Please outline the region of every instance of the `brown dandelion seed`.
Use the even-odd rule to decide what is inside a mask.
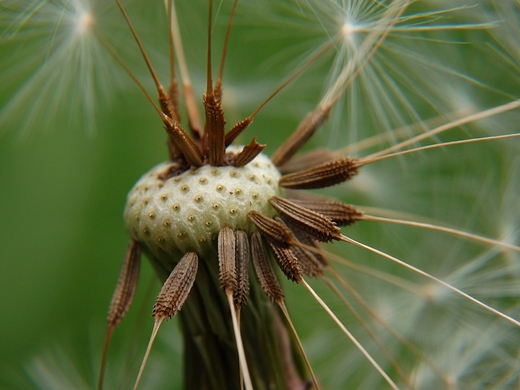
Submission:
[[[233,295],[235,306],[237,310],[241,308],[246,304],[249,292],[249,274],[250,252],[249,241],[246,233],[242,230],[237,230],[235,233],[235,262],[236,290]]]
[[[205,132],[207,139],[207,143],[209,159],[209,164],[215,166],[220,166],[224,164],[225,142],[224,128],[226,123],[224,119],[224,113],[219,100],[218,102],[212,92],[203,96],[203,102],[206,119]]]
[[[113,328],[117,326],[126,314],[131,304],[135,294],[139,274],[141,254],[141,246],[136,240],[130,240],[130,241],[120,273],[116,288],[114,292],[110,306],[108,318],[109,327]]]
[[[218,254],[220,274],[220,283],[221,287],[226,293],[229,292],[234,293],[237,288],[237,283],[235,269],[235,235],[232,229],[228,227],[224,227],[220,229],[218,237]]]
[[[277,243],[269,241],[269,243],[275,258],[280,268],[285,275],[288,279],[298,283],[302,280],[302,270],[297,258],[294,253],[290,248],[286,248],[278,246]]]
[[[351,205],[348,205],[338,201],[322,199],[316,200],[310,200],[290,199],[291,202],[311,210],[322,215],[336,223],[337,226],[347,226],[352,224],[363,218],[363,213]]]
[[[242,132],[246,130],[253,121],[253,117],[249,117],[245,119],[238,122],[226,133],[225,138],[225,143],[226,147],[232,144],[232,143]]]
[[[321,269],[329,265],[326,257],[322,254],[322,250],[319,243],[315,240],[307,235],[303,232],[296,230],[294,233],[297,239],[300,243],[309,248],[306,248],[299,246],[295,246],[291,248],[294,250],[297,248],[305,251],[306,254],[314,257],[316,261],[318,261],[321,265]],[[310,248],[314,248],[314,250],[308,249]]]
[[[324,274],[324,265],[313,253],[306,249],[294,245],[291,249],[297,258],[298,262],[300,265],[303,274],[313,277],[322,277]]]
[[[179,312],[184,304],[195,281],[198,267],[198,257],[196,253],[192,252],[188,252],[181,259],[174,268],[165,282],[156,300],[153,310],[153,315],[155,321],[151,336],[136,380],[134,386],[134,390],[137,389],[141,379],[156,336],[163,321],[170,318]]]
[[[193,166],[197,167],[203,165],[203,157],[199,148],[197,144],[191,139],[178,122],[164,115],[162,117],[165,128],[178,150],[182,151],[182,153],[188,163]]]
[[[251,162],[260,153],[265,149],[266,145],[262,145],[256,142],[256,137],[254,137],[250,144],[246,145],[240,153],[236,157],[234,164],[235,167],[239,167],[244,166]]]
[[[301,189],[313,189],[329,187],[343,182],[348,180],[357,174],[357,168],[354,160],[346,158],[343,158],[318,165],[318,166],[282,176],[279,182],[279,185],[286,188]]]
[[[283,222],[274,220],[274,219],[266,216],[256,211],[253,210],[248,213],[248,217],[262,233],[270,242],[275,242],[278,247],[288,248],[295,240],[292,232]]]
[[[153,310],[153,316],[159,321],[165,319],[170,318],[179,312],[187,298],[195,280],[198,267],[198,255],[194,252],[187,252],[175,267],[164,284],[156,300]]]
[[[334,222],[324,216],[283,198],[276,196],[269,198],[269,201],[274,208],[278,211],[286,223],[296,226],[297,228],[321,242],[327,242],[340,238],[341,234]]]
[[[108,349],[113,331],[121,321],[129,309],[133,300],[137,286],[140,268],[141,252],[141,245],[136,241],[132,239],[129,244],[114,293],[110,304],[106,334],[101,363],[100,373],[99,377],[98,388],[102,389]]]
[[[276,150],[271,159],[276,166],[281,166],[296,154],[296,153],[311,137],[321,126],[325,122],[329,115],[331,107],[323,108],[325,107],[318,106],[313,112],[307,114],[294,133]]]
[[[251,234],[251,252],[254,269],[261,286],[261,287],[270,300],[278,303],[284,301],[284,295],[280,285],[269,260],[269,256],[261,235],[257,230]]]

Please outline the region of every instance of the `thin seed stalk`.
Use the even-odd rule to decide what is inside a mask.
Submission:
[[[229,305],[220,283],[216,255],[210,260],[200,259],[196,280],[187,300],[179,314],[183,344],[183,389],[220,390],[241,390],[238,354],[233,331]],[[293,351],[282,351],[279,330],[276,325],[274,317],[278,308],[270,301],[262,290],[250,267],[250,291],[246,306],[242,307],[240,320],[242,336],[252,383],[255,390],[281,389],[296,390],[287,386],[284,364],[284,356],[293,355]],[[303,380],[307,380],[308,375],[302,373],[303,365],[298,360],[294,365]],[[158,260],[152,260],[162,280],[165,281],[165,273],[160,271],[162,267]],[[284,322],[285,332],[290,333],[289,329]],[[163,326],[163,333],[168,327]],[[296,347],[291,344],[291,350]]]

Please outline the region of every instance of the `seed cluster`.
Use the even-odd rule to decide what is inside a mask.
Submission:
[[[159,164],[142,177],[129,193],[124,215],[127,230],[133,239],[146,244],[147,248],[158,258],[162,258],[161,254],[165,252],[174,258],[191,251],[196,252],[203,257],[210,251],[214,251],[215,240],[221,227],[227,226],[235,230],[239,229],[249,233],[253,230],[253,223],[246,217],[251,210],[273,217],[276,213],[269,203],[268,199],[281,194],[281,190],[278,186],[280,175],[267,156],[260,154],[249,164],[243,167],[227,166],[218,167],[207,165],[188,170],[179,175],[164,180],[164,173],[170,170],[170,162]],[[228,148],[234,151],[238,148]]]
[[[168,135],[169,161],[158,165],[142,176],[129,193],[124,213],[125,225],[131,239],[111,305],[99,384],[101,390],[107,349],[112,332],[129,308],[136,290],[141,252],[146,253],[163,284],[154,307],[155,326],[135,386],[137,388],[150,349],[161,323],[179,312],[187,301],[193,286],[197,290],[184,318],[185,323],[195,321],[195,331],[199,351],[191,357],[193,365],[203,369],[202,382],[223,388],[236,388],[232,380],[226,387],[221,377],[213,377],[212,367],[203,368],[209,355],[230,362],[236,359],[235,352],[224,334],[226,327],[219,312],[224,296],[229,306],[241,374],[246,389],[253,389],[241,334],[240,313],[248,300],[250,288],[249,268],[252,263],[260,286],[270,300],[277,303],[290,322],[284,303],[284,295],[272,266],[272,258],[289,281],[306,284],[303,275],[321,277],[327,264],[318,243],[343,239],[337,226],[354,223],[362,214],[349,206],[330,199],[318,198],[301,190],[329,187],[348,180],[358,172],[359,162],[348,158],[339,158],[329,151],[310,152],[297,156],[298,152],[327,118],[333,103],[318,107],[305,118],[293,134],[282,143],[270,159],[261,153],[266,146],[257,142],[255,137],[244,147],[232,146],[233,141],[251,125],[256,114],[273,95],[248,117],[238,122],[227,131],[225,116],[221,104],[223,58],[217,82],[213,85],[211,63],[211,38],[208,44],[207,90],[203,95],[204,123],[198,113],[198,106],[190,85],[184,83],[182,89],[188,118],[186,130],[181,123],[178,83],[173,72],[168,91],[161,85],[121,4],[116,0],[140,47],[156,84],[160,107],[154,104]],[[256,320],[271,321],[277,314],[262,303],[250,313],[262,313]],[[284,365],[295,371],[286,357],[294,355],[290,343],[280,347]],[[248,344],[262,350],[265,333],[259,339],[250,333]],[[272,378],[263,371],[255,373],[257,381],[273,386]],[[275,350],[280,340],[269,333],[265,339],[271,340]],[[298,377],[298,385],[286,387],[304,388],[305,381]],[[264,362],[260,354],[253,357],[262,367]],[[190,343],[194,340],[187,332],[186,340]],[[283,338],[285,330],[283,324],[279,335]],[[313,375],[314,387],[319,388],[317,380]],[[218,289],[215,271],[223,294]]]

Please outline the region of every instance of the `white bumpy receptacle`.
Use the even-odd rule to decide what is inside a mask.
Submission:
[[[161,163],[142,176],[129,193],[124,213],[126,227],[132,238],[144,245],[152,255],[159,259],[169,256],[173,259],[178,258],[189,251],[195,251],[202,257],[215,249],[215,240],[221,227],[227,226],[235,230],[240,229],[250,233],[254,226],[247,216],[252,209],[269,216],[277,214],[268,202],[269,197],[282,194],[278,184],[281,175],[267,156],[260,154],[254,160],[244,167],[225,166],[217,167],[207,165],[194,169],[190,169],[177,176],[164,180],[160,177],[169,170],[171,163]]]

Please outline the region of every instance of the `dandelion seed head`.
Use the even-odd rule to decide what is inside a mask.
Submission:
[[[399,1],[343,1],[312,0],[297,2],[304,8],[309,5],[315,13],[311,23],[303,20],[302,25],[312,25],[309,34],[325,30],[327,43],[332,39],[340,38],[332,51],[337,56],[327,86],[322,86],[329,102],[333,100],[336,93],[349,83],[344,99],[336,103],[337,120],[329,120],[328,124],[337,134],[329,139],[330,148],[337,148],[340,143],[356,141],[380,133],[386,136],[376,147],[399,141],[428,128],[423,122],[437,115],[441,120],[482,110],[479,92],[501,87],[482,85],[470,77],[469,63],[457,63],[451,49],[458,37],[444,39],[450,33],[449,26],[443,27],[445,12],[441,9],[429,15],[407,13],[396,19],[395,25],[380,23],[393,4],[406,4]],[[481,360],[493,371],[493,364],[514,367],[514,356],[503,345],[511,331],[505,326],[487,327],[485,322],[475,321],[475,330],[466,324],[472,320],[491,317],[462,302],[445,288],[433,283],[419,283],[411,276],[411,288],[403,293],[398,288],[374,294],[376,282],[355,285],[361,294],[367,297],[378,316],[398,329],[406,338],[419,346],[425,355],[410,360],[410,353],[401,353],[404,345],[386,336],[387,327],[370,317],[365,321],[382,331],[378,336],[399,365],[402,361],[408,376],[412,369],[413,382],[411,388],[479,387],[483,383],[493,383],[493,378],[482,369]],[[96,84],[91,76],[104,75],[111,66],[99,66],[104,55],[97,50],[93,32],[104,25],[95,13],[82,7],[79,0],[70,0],[66,8],[57,7],[52,19],[63,23],[53,23],[52,45],[45,46],[45,61],[41,68],[37,67],[31,82],[8,104],[9,114],[26,113],[23,109],[31,106],[29,127],[42,127],[41,112],[54,111],[61,101],[66,101],[65,107],[83,106],[88,111],[103,93],[94,89],[105,83],[114,89],[114,80],[108,76]],[[449,283],[482,299],[497,300],[499,306],[505,301],[517,301],[519,296],[518,271],[518,266],[490,266],[491,262],[513,255],[518,261],[518,253],[502,255],[500,248],[494,247],[485,255],[459,259],[468,249],[455,247],[451,255],[443,251],[445,239],[440,240],[434,234],[426,233],[417,241],[417,235],[402,234],[398,245],[405,254],[402,259],[440,276]],[[404,211],[418,202],[428,203],[435,196],[444,198],[445,193],[453,192],[453,186],[435,185],[432,178],[439,170],[421,168],[422,177],[408,175],[407,166],[416,165],[403,158],[404,166],[389,168],[378,166],[364,169],[361,175],[346,185],[334,187],[334,196],[345,187],[363,195],[367,203]],[[378,375],[368,375],[360,381],[351,373],[363,365],[357,352],[322,330],[321,316],[313,328],[321,338],[318,345],[329,369],[337,365],[337,378],[323,378],[328,388],[381,388]],[[268,95],[274,88],[264,86],[268,83],[277,83],[252,74],[250,78],[235,85],[226,80],[223,101],[227,107],[251,105],[258,95]],[[508,206],[492,217],[499,226],[494,228],[503,241],[513,243],[519,236],[517,215],[518,203],[502,201]],[[147,223],[162,223],[161,229],[173,231],[172,221],[161,220],[152,206],[169,205],[173,213],[186,211],[187,202],[177,202],[168,195],[163,196],[160,190],[153,202],[144,198],[146,212],[139,217]],[[221,203],[209,202],[210,209],[185,214],[185,224],[196,223],[202,229],[216,228],[213,214],[226,212]],[[44,355],[35,367],[34,377],[42,378],[64,370],[74,377],[82,375],[65,364],[46,365],[51,359]],[[194,209],[208,200],[206,195],[194,191],[194,185],[207,186],[208,182],[201,179],[185,187],[177,186]],[[443,150],[445,161],[454,156],[452,163],[461,167],[469,161],[462,155]],[[288,34],[303,31],[298,19],[291,25],[281,13],[274,20],[293,27]],[[417,325],[424,314],[431,312],[443,314],[434,318],[421,329]],[[370,50],[385,31],[389,34],[379,45],[373,57],[364,62]],[[303,110],[306,98],[297,95],[290,107],[294,110]],[[273,104],[265,116],[278,110],[286,117],[289,105]],[[163,236],[155,235],[158,257],[167,244]],[[221,190],[231,190],[237,198],[246,192],[232,185],[222,186]],[[266,12],[261,21],[270,20],[274,28],[261,31],[268,36],[278,27]],[[383,248],[387,243],[383,234],[377,237],[374,246]],[[432,368],[425,360],[431,358],[443,373],[432,373]],[[31,38],[30,22],[18,37]],[[413,5],[432,7],[435,1],[422,2],[409,1]],[[416,125],[417,129],[406,132],[392,132],[402,127]],[[71,381],[62,388],[80,388],[83,383]],[[330,385],[330,381],[347,381],[352,375],[354,383]],[[500,176],[502,168],[490,166],[493,175]],[[169,371],[166,367],[163,372],[149,376],[164,378]],[[472,350],[467,347],[481,340],[483,346]],[[59,0],[45,3],[47,9],[63,2]],[[365,42],[371,43],[365,51],[356,52]],[[35,105],[30,99],[35,90],[39,91]],[[508,313],[514,310],[505,302],[503,310]],[[166,353],[156,363],[166,362],[169,357]],[[336,356],[331,353],[340,344],[342,349]],[[514,37],[506,30],[501,40]],[[74,76],[79,83],[62,82]],[[482,127],[483,131],[493,131],[489,123]],[[442,1],[442,6],[453,7],[453,2]],[[360,330],[358,320],[351,320],[356,330]],[[60,98],[52,98],[55,90],[61,91]],[[363,343],[373,347],[372,341],[365,337]],[[365,221],[359,221],[360,230],[366,228]],[[519,189],[517,185],[511,192],[516,197]],[[491,61],[483,57],[484,68]],[[322,83],[323,73],[314,83]],[[148,383],[144,388],[160,388]],[[364,258],[360,255],[354,261],[363,262]],[[371,33],[377,39],[366,41]],[[462,34],[472,35],[469,27]],[[200,238],[211,243],[211,236]],[[494,197],[493,201],[500,204],[502,199]],[[434,31],[441,31],[444,35],[435,36]],[[125,377],[129,375],[118,375],[112,372],[113,377]],[[466,198],[475,201],[474,193]],[[170,343],[179,349],[180,342]],[[62,69],[72,69],[69,73],[62,73]],[[422,207],[426,215],[431,208]],[[309,42],[300,37],[303,46]],[[204,79],[203,73],[193,79]],[[346,248],[341,256],[349,256]],[[486,331],[491,331],[491,337],[486,337]],[[57,382],[62,378],[57,376],[52,381]],[[130,67],[136,64],[125,60]],[[172,384],[168,383],[162,387],[170,388]],[[518,53],[508,48],[507,53]],[[70,102],[75,97],[81,102]],[[380,353],[376,350],[374,354],[377,359]],[[514,339],[513,347],[520,344]],[[240,60],[239,67],[246,68]],[[445,206],[439,201],[435,206]],[[88,60],[96,60],[96,66]],[[230,213],[228,221],[234,221]],[[143,226],[143,232],[151,232]],[[176,231],[183,237],[185,232]],[[357,387],[358,381],[365,385]],[[519,47],[513,38],[512,44]],[[269,147],[276,146],[269,141]]]
[[[361,28],[352,22],[348,21],[347,21],[342,25],[341,30],[341,35],[345,38],[343,39],[347,40],[353,43],[355,34],[362,30],[361,29]]]
[[[444,298],[448,292],[446,288],[436,283],[427,283],[422,286],[420,290],[420,294],[426,302],[437,303],[444,299]]]
[[[53,2],[41,2],[30,4],[26,2],[11,2],[11,11],[15,17],[14,21],[0,19],[0,26],[5,32],[0,38],[0,44],[6,44],[17,49],[6,53],[3,59],[5,64],[2,68],[2,78],[8,80],[7,87],[15,90],[0,111],[1,134],[15,128],[20,138],[27,138],[34,129],[50,131],[56,128],[82,129],[92,134],[98,125],[95,113],[111,94],[115,84],[120,84],[122,78],[119,72],[115,72],[112,59],[95,34],[105,35],[106,31],[94,30],[98,23],[97,14],[103,5],[95,1],[62,0]],[[12,73],[11,63],[17,63],[16,72]],[[59,117],[61,123],[57,123],[55,113],[63,113]],[[103,18],[103,29],[110,27]],[[29,74],[30,76],[23,79],[18,75]],[[81,90],[81,96],[74,92]]]
[[[61,4],[61,10],[58,5],[46,12],[59,14],[58,15],[63,19],[61,23],[66,27],[70,28],[71,35],[76,39],[84,39],[94,32],[95,17],[91,8],[93,3],[87,2],[83,2],[76,0],[72,0],[65,3]]]
[[[76,33],[81,36],[83,36],[91,32],[92,29],[95,21],[93,16],[90,12],[86,11],[78,15],[76,26]]]

